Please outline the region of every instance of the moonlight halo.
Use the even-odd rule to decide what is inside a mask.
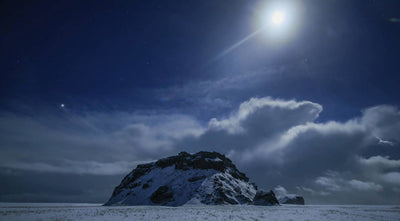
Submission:
[[[248,35],[234,44],[222,51],[215,57],[207,63],[211,63],[215,61],[220,59],[250,39],[254,38],[256,36],[266,34],[273,44],[279,45],[289,38],[294,30],[298,28],[298,22],[300,6],[294,2],[287,2],[283,3],[278,1],[273,4],[263,5],[260,6],[261,10],[259,10],[256,17],[258,18],[256,23],[256,30],[252,33]]]
[[[273,44],[279,43],[283,43],[290,38],[294,36],[293,34],[300,28],[300,20],[302,12],[302,8],[300,2],[290,1],[269,1],[259,5],[257,15],[258,13],[257,20],[255,26],[256,30],[261,28],[265,39],[266,38]]]

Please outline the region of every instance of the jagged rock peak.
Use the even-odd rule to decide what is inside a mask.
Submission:
[[[210,152],[202,151],[192,155],[186,152],[181,152],[176,156],[169,157],[158,160],[155,164],[157,166],[163,168],[174,165],[176,169],[184,170],[195,169],[213,169],[222,172],[228,171],[235,178],[243,180],[247,182],[249,180],[244,173],[241,173],[232,162],[231,160],[224,155],[217,152]]]

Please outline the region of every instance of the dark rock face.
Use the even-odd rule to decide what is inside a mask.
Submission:
[[[186,152],[182,152],[177,155],[179,156],[174,156],[158,160],[155,164],[158,167],[163,168],[174,165],[176,169],[182,170],[199,169],[213,169],[221,172],[225,172],[229,167],[231,170],[230,172],[233,177],[246,181],[249,180],[244,173],[241,173],[232,162],[231,160],[227,158],[223,155],[217,152],[207,152],[203,151],[192,155]],[[208,159],[216,159],[217,157],[221,161],[212,161]]]
[[[189,182],[193,182],[204,179],[207,177],[203,175],[204,176],[198,176],[192,177],[188,179]]]
[[[272,190],[269,192],[264,191],[262,190],[258,190],[256,194],[253,201],[254,205],[279,205],[279,203],[275,196],[274,192]]]
[[[169,187],[167,186],[161,186],[150,196],[150,200],[154,203],[163,205],[164,204],[168,202],[173,200],[173,193]]]
[[[294,196],[286,196],[279,199],[279,202],[283,204],[291,204],[304,205],[305,203],[304,198],[301,196],[296,195]]]
[[[110,199],[105,205],[158,205],[177,206],[182,205],[188,202],[196,202],[206,204],[244,204],[267,205],[277,205],[279,204],[273,192],[257,191],[257,186],[253,183],[249,183],[249,178],[243,173],[238,170],[231,160],[224,155],[216,152],[199,152],[195,154],[191,154],[182,152],[177,155],[161,159],[155,162],[139,165],[132,172],[128,174],[114,190]]]

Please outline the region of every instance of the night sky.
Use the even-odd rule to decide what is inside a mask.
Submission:
[[[193,153],[203,150],[223,152],[261,188],[300,194],[310,203],[400,204],[400,2],[396,0],[304,1],[188,0],[132,1],[0,1],[0,202],[105,202],[121,179],[138,164],[187,151]],[[264,26],[259,18],[280,4],[288,8],[285,27]]]

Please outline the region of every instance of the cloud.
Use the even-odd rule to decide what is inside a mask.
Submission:
[[[382,190],[382,186],[378,184],[376,184],[372,182],[365,182],[358,180],[357,180],[354,179],[349,181],[350,186],[354,189],[361,190],[366,191],[364,190],[380,191]]]
[[[296,194],[291,194],[282,186],[278,186],[280,185],[276,186],[273,190],[275,194],[278,199],[286,196],[293,196]]]
[[[291,127],[292,126],[307,123],[305,122],[310,122],[316,119],[322,110],[322,106],[318,104],[306,101],[300,102],[293,101],[275,100],[268,97],[264,98],[253,98],[248,101],[242,103],[237,111],[230,117],[226,119],[218,120],[214,117],[209,123],[209,130],[224,130],[231,134],[244,133],[244,132],[251,133],[263,133],[265,137],[272,133],[275,133]]]
[[[308,193],[312,195],[322,196],[326,196],[331,195],[331,192],[320,191],[316,191],[313,189],[305,187],[299,186],[296,187],[296,188],[299,192]]]
[[[189,135],[195,137],[202,133],[203,129],[196,120],[189,116],[176,114],[167,115],[161,113],[149,116],[139,113],[105,113],[65,114],[40,112],[28,115],[23,113],[19,115],[3,112],[0,116],[0,166],[5,168],[35,171],[83,174],[118,174],[128,171],[127,167],[132,168],[141,162],[153,160],[159,157],[175,151],[173,145],[175,141]]]
[[[242,103],[237,110],[232,112],[230,116],[220,119],[214,118],[209,121],[208,126],[200,136],[194,137],[188,137],[177,143],[177,148],[187,148],[188,151],[209,150],[215,150],[229,154],[229,156],[235,158],[235,155],[247,155],[249,156],[240,157],[242,161],[246,158],[251,158],[250,156],[258,146],[266,142],[276,139],[278,136],[294,126],[301,125],[311,122],[317,118],[322,109],[321,105],[307,101],[299,102],[293,100],[289,101],[282,100],[267,97],[263,98],[253,98]]]
[[[345,192],[357,190],[360,191],[380,191],[384,188],[380,185],[372,182],[368,182],[362,181],[355,179],[347,180],[340,175],[339,173],[330,171],[328,172],[327,172],[326,176],[318,177],[315,181],[316,184],[322,186],[326,190],[332,192]]]
[[[383,156],[373,156],[369,158],[359,158],[359,160],[360,164],[366,167],[381,170],[399,168],[400,166],[400,160],[393,160],[389,159],[389,156],[381,157]]]
[[[91,161],[75,161],[65,160],[57,165],[40,162],[34,162],[30,163],[22,162],[11,162],[1,163],[0,167],[6,168],[10,168],[18,170],[55,173],[76,174],[82,175],[86,174],[99,175],[112,175],[125,174],[132,170],[133,166],[138,164],[142,162],[123,162],[125,161],[111,163],[107,163]]]
[[[275,194],[278,196],[283,196],[288,195],[288,193],[286,189],[284,187],[280,186],[276,186],[274,189]]]
[[[316,184],[322,186],[328,190],[331,191],[342,191],[343,189],[343,187],[339,185],[335,179],[331,177],[318,177],[315,181]]]
[[[400,159],[398,138],[400,134],[400,123],[399,110],[395,107],[386,105],[376,106],[363,110],[360,115],[343,122],[334,121],[316,122],[323,109],[322,105],[308,101],[284,100],[264,97],[250,99],[241,103],[237,109],[205,122],[189,115],[154,111],[142,112],[113,112],[61,113],[51,111],[20,114],[5,112],[0,112],[0,166],[6,169],[52,173],[105,175],[122,174],[140,163],[154,160],[183,151],[195,152],[203,150],[217,151],[227,154],[237,166],[262,188],[267,189],[275,186],[277,191],[302,194],[313,202],[334,202],[341,203],[377,202],[384,199],[387,203],[399,203],[395,186],[400,183],[399,169]],[[392,143],[392,145],[383,144],[376,137]],[[365,195],[366,190],[373,193]],[[386,154],[381,156],[384,149]]]
[[[383,180],[390,183],[397,185],[400,185],[400,172],[390,172],[388,173],[387,173],[383,175],[382,176]]]
[[[389,195],[391,186],[387,183],[395,184],[397,180],[397,161],[374,154],[380,153],[382,147],[376,136],[393,141],[393,145],[388,145],[394,148],[398,148],[396,143],[399,131],[398,125],[400,121],[397,108],[385,105],[372,107],[364,110],[361,117],[356,117],[344,122],[331,121],[319,123],[315,122],[322,110],[322,106],[313,102],[289,100],[290,101],[268,98],[253,98],[241,104],[229,117],[210,120],[208,128],[199,137],[184,140],[182,146],[192,147],[191,151],[205,148],[225,152],[242,169],[261,186],[274,186],[283,185],[292,190],[297,190],[302,193],[307,192],[314,196],[328,196],[332,199],[347,201],[345,196],[356,192],[371,191],[382,194],[382,190]],[[374,194],[364,201],[373,203]],[[389,196],[387,200],[391,202],[398,202],[395,198]],[[353,197],[355,203],[362,198],[358,195]],[[396,149],[388,150],[396,158]],[[385,167],[384,171],[379,167]]]
[[[374,136],[378,137],[383,140],[399,142],[400,132],[400,111],[396,107],[387,105],[381,105],[379,106],[372,107],[365,110],[362,117],[361,122],[365,127],[369,129]],[[392,143],[394,142],[389,142]]]

